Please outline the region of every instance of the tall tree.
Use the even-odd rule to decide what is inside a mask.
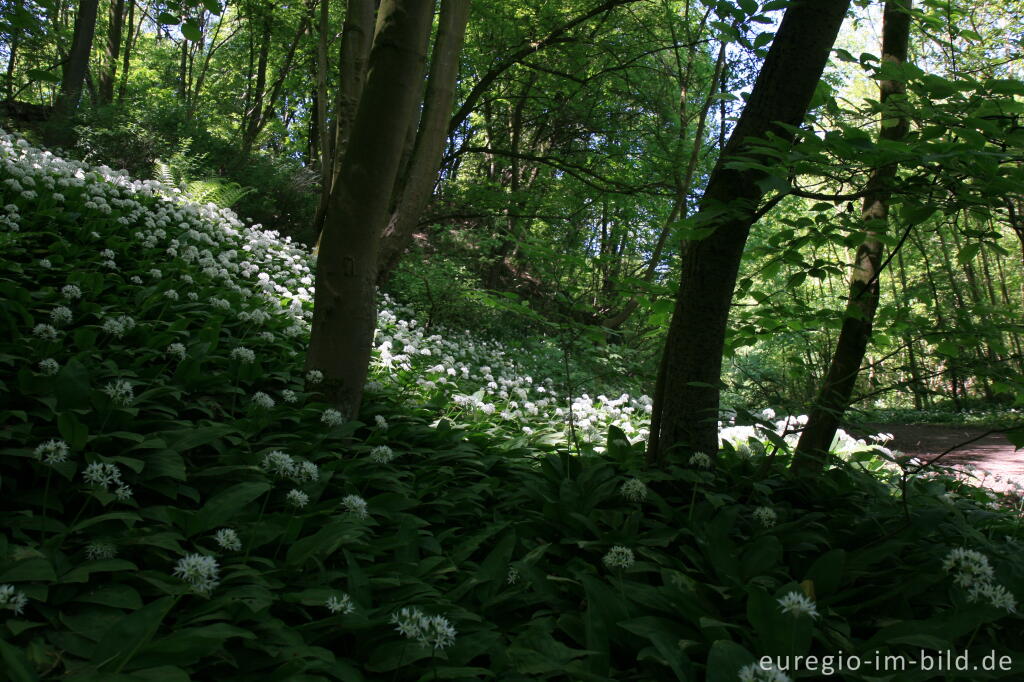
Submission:
[[[114,91],[114,86],[121,47],[125,10],[125,0],[112,0],[109,5],[108,22],[108,31],[103,66],[100,72],[98,94],[98,100],[100,104],[108,104],[113,101]]]
[[[53,146],[69,143],[72,138],[70,127],[70,119],[77,110],[88,69],[89,59],[95,32],[98,4],[98,0],[80,0],[75,22],[71,48],[64,65],[60,89],[53,115],[46,132],[47,142]]]
[[[319,391],[346,416],[353,417],[358,411],[369,363],[376,322],[376,284],[378,255],[407,131],[417,115],[426,55],[426,39],[432,27],[433,4],[422,0],[382,0],[366,78],[343,162],[326,210],[318,258],[313,322],[306,365],[323,372],[325,379]]]
[[[729,312],[741,259],[750,228],[757,218],[760,201],[769,190],[764,182],[768,174],[754,163],[738,168],[729,165],[741,155],[751,155],[750,142],[773,135],[788,143],[793,139],[792,129],[803,121],[849,4],[849,0],[797,0],[788,7],[742,113],[710,177],[696,217],[700,225],[714,230],[701,240],[690,241],[684,245],[680,282],[654,401],[648,460],[664,461],[672,447],[681,446],[692,451],[717,452],[717,431],[722,359]]]
[[[883,245],[878,236],[886,230],[889,200],[897,172],[896,164],[889,163],[875,168],[869,177],[861,213],[865,229],[865,239],[857,250],[850,277],[849,296],[840,333],[827,375],[798,444],[792,467],[798,471],[815,472],[824,467],[829,449],[843,414],[848,407],[855,383],[869,342],[880,293],[879,279]],[[882,40],[882,64],[897,67],[907,61],[912,0],[887,0],[884,6]],[[896,141],[903,139],[909,129],[909,121],[901,100],[905,90],[902,80],[882,78],[879,82],[882,118],[879,136],[881,140]]]

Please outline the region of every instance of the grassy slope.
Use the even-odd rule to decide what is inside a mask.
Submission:
[[[390,679],[610,680],[739,679],[740,667],[767,653],[917,653],[921,647],[995,649],[1024,664],[1019,617],[993,604],[999,584],[1024,594],[1020,518],[990,509],[984,492],[951,496],[946,480],[910,480],[904,505],[897,485],[851,466],[832,470],[812,485],[787,479],[769,445],[748,455],[727,451],[714,472],[695,466],[642,476],[647,486],[621,487],[635,476],[646,402],[629,398],[575,400],[586,437],[617,425],[605,458],[578,458],[550,447],[564,438],[551,384],[534,379],[499,346],[423,333],[389,303],[382,313],[374,380],[362,422],[332,425],[330,412],[306,393],[300,353],[309,307],[308,257],[275,235],[243,227],[231,214],[169,196],[158,186],[71,164],[0,136],[3,266],[0,278],[0,421],[3,431],[0,501],[0,653],[13,679],[177,680]],[[443,617],[457,633],[449,646],[435,649],[403,636],[390,618],[411,606]],[[985,595],[972,595],[942,567],[951,550],[964,546],[984,552],[995,566]],[[814,596],[819,617],[784,613],[777,600],[793,591]],[[241,547],[214,538],[223,529],[235,530]],[[448,645],[441,621],[420,623]],[[331,611],[347,597],[355,609]]]

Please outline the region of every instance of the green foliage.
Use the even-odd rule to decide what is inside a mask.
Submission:
[[[81,182],[27,196],[0,184],[3,202],[17,206],[0,279],[0,418],[4,427],[0,583],[6,586],[0,656],[13,679],[326,679],[577,680],[730,679],[759,656],[788,654],[917,655],[921,648],[965,651],[978,658],[992,649],[1016,655],[1024,646],[1015,618],[957,583],[951,552],[962,546],[986,555],[994,570],[990,583],[1024,595],[1023,532],[1018,513],[990,509],[991,496],[942,478],[907,474],[873,453],[861,453],[811,482],[786,475],[786,454],[768,445],[721,452],[714,469],[693,465],[639,473],[640,448],[616,428],[605,435],[608,457],[576,456],[564,448],[513,440],[497,418],[439,419],[437,405],[407,398],[411,381],[402,372],[370,393],[360,421],[337,423],[306,386],[286,301],[260,293],[258,281],[168,256],[160,240],[201,243],[226,255],[239,248],[277,277],[301,255],[257,232],[238,233],[227,215],[142,190],[120,194],[90,171]],[[456,630],[434,649],[402,636],[394,621],[410,634],[429,626],[403,609],[413,606]],[[809,598],[817,617],[782,611],[793,593]],[[119,482],[99,484],[101,467],[117,467]],[[86,206],[102,194],[111,199],[109,212]],[[145,220],[168,220],[163,238]],[[143,235],[128,235],[122,218]]]

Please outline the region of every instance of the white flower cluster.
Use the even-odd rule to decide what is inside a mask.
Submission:
[[[8,584],[4,584],[0,586],[0,608],[5,608],[11,610],[17,615],[21,614],[28,600],[24,593],[17,591],[13,585]]]
[[[808,596],[796,591],[792,591],[777,600],[780,605],[782,613],[795,616],[806,615],[813,619],[819,616],[815,603]]]
[[[623,483],[620,489],[621,494],[629,501],[640,502],[646,500],[648,493],[647,487],[642,480],[636,478],[632,478]]]
[[[366,519],[369,515],[367,502],[361,497],[357,495],[348,495],[341,499],[341,504],[347,512],[361,519]]]
[[[406,637],[435,650],[444,649],[454,644],[457,632],[447,619],[439,615],[428,616],[415,607],[404,607],[392,614],[390,621],[399,633]]]
[[[178,561],[173,571],[174,574],[189,584],[195,592],[208,596],[219,583],[219,565],[214,557],[191,552]]]
[[[610,569],[623,570],[631,568],[635,562],[634,554],[632,550],[622,545],[617,545],[612,547],[602,560],[605,565]]]
[[[329,408],[324,410],[321,417],[321,422],[325,424],[329,427],[334,427],[343,424],[345,421],[341,413],[337,409]]]
[[[331,613],[336,614],[349,615],[355,611],[355,606],[350,596],[344,593],[340,593],[340,595],[332,595],[326,600],[325,605]]]
[[[119,379],[108,383],[103,389],[103,392],[109,396],[114,404],[125,407],[131,405],[134,399],[133,387],[127,380]]]
[[[391,448],[387,444],[373,447],[370,454],[371,461],[380,464],[387,464],[394,460],[396,456]]]
[[[965,548],[955,548],[949,552],[942,565],[946,573],[955,572],[954,583],[967,589],[969,602],[986,601],[996,608],[1003,609],[1011,613],[1016,611],[1016,600],[1013,594],[1003,586],[995,582],[994,573],[987,556],[979,552]]]
[[[92,560],[107,560],[116,557],[117,550],[115,546],[109,543],[95,542],[87,545],[85,550],[87,559]]]
[[[239,551],[242,547],[241,541],[236,531],[230,528],[218,529],[213,538],[219,547],[227,551]]]
[[[791,682],[791,678],[776,667],[774,663],[768,660],[767,667],[763,666],[760,662],[750,664],[740,669],[738,678],[740,682]]]
[[[777,520],[777,513],[771,507],[763,506],[759,506],[753,510],[752,515],[764,528],[769,528],[775,525]]]
[[[62,440],[52,439],[36,447],[34,451],[34,456],[38,459],[42,460],[45,464],[52,465],[59,464],[67,461],[69,452],[69,447],[67,443]]]

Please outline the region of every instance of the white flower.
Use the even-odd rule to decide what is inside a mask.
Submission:
[[[275,405],[275,401],[267,394],[263,392],[256,392],[251,399],[254,405],[263,409],[272,409]]]
[[[1003,586],[995,583],[988,582],[984,582],[973,586],[968,590],[968,600],[972,602],[984,599],[988,601],[994,608],[1004,609],[1008,612],[1012,613],[1016,612],[1016,600],[1013,594]]]
[[[298,398],[297,394],[292,390],[288,389],[284,389],[281,394],[283,400],[287,403],[293,403],[297,402]]]
[[[228,551],[237,551],[241,550],[242,546],[240,539],[236,531],[230,528],[224,528],[217,531],[214,536],[214,539],[221,548]]]
[[[370,457],[373,462],[380,464],[385,464],[391,462],[395,457],[395,456],[391,448],[386,445],[375,446],[371,451]]]
[[[52,268],[52,264],[50,260],[44,258],[39,261],[39,266],[43,268],[49,269]]]
[[[711,466],[711,458],[706,453],[700,452],[696,452],[689,458],[689,464],[700,468],[709,469]]]
[[[66,325],[72,321],[73,317],[72,311],[65,306],[56,306],[50,313],[51,320],[55,325],[60,326]]]
[[[57,337],[57,332],[55,328],[48,324],[37,324],[33,329],[34,336],[46,340],[55,340]]]
[[[0,586],[0,608],[6,608],[12,610],[15,614],[20,615],[23,611],[24,607],[27,603],[27,598],[22,592],[18,592],[13,585],[5,584]]]
[[[317,465],[311,461],[303,460],[296,462],[293,470],[292,477],[296,482],[312,482],[319,479],[319,471]]]
[[[125,502],[131,499],[133,492],[130,486],[126,485],[121,485],[115,492],[116,498],[120,501]]]
[[[813,601],[805,595],[796,591],[792,591],[777,600],[781,607],[782,613],[787,613],[796,616],[803,615],[807,615],[812,618],[817,618],[819,614]]]
[[[178,359],[179,361],[185,359],[187,355],[186,347],[180,343],[171,343],[166,350],[167,354]]]
[[[647,488],[643,481],[637,478],[632,478],[623,483],[620,489],[621,494],[629,501],[640,502],[645,500],[648,493]]]
[[[624,570],[630,568],[635,562],[633,550],[621,545],[617,545],[612,547],[602,560],[607,567],[613,569],[620,569]]]
[[[768,661],[768,667],[764,667],[759,663],[752,663],[740,669],[739,674],[739,682],[791,682],[791,679],[783,672],[777,669],[772,661]]]
[[[367,502],[361,497],[357,495],[346,495],[341,501],[341,505],[345,508],[347,512],[361,519],[366,519],[369,515],[367,509]]]
[[[178,561],[173,573],[190,584],[193,590],[204,595],[209,595],[219,583],[219,565],[214,557],[191,552]]]
[[[307,383],[313,384],[317,384],[323,381],[324,377],[323,373],[319,370],[315,369],[311,369],[306,373],[305,377]]]
[[[427,616],[416,607],[404,607],[391,615],[390,622],[396,626],[396,630],[401,634],[433,649],[442,649],[453,645],[457,632],[444,617],[438,615],[432,616]]]
[[[295,472],[295,462],[291,456],[279,450],[274,450],[264,456],[261,467],[268,472],[276,476],[284,478],[293,476]]]
[[[343,615],[349,615],[355,611],[355,607],[353,602],[349,595],[341,592],[340,596],[331,595],[324,604],[334,614],[340,613]]]
[[[341,413],[337,409],[329,408],[322,413],[321,420],[323,423],[330,427],[334,427],[343,424],[345,420]]]
[[[964,548],[956,548],[949,552],[943,563],[943,567],[946,572],[957,570],[955,582],[963,587],[969,587],[979,582],[991,582],[994,578],[994,573],[987,557],[979,552]]]
[[[128,406],[134,401],[133,387],[127,380],[119,379],[109,383],[103,388],[103,392],[109,396],[115,404],[122,406]]]
[[[374,419],[377,427],[379,430],[386,431],[389,427],[387,420],[381,415],[375,415]]]
[[[243,363],[253,363],[255,360],[255,353],[249,348],[240,346],[231,350],[230,358],[239,360]]]
[[[85,551],[87,559],[92,560],[102,560],[111,559],[116,556],[116,547],[112,544],[96,542],[88,544]]]
[[[105,490],[111,485],[116,485],[120,486],[122,484],[120,471],[115,464],[98,462],[87,465],[82,474],[85,481],[94,485],[101,486]]]
[[[41,444],[34,450],[34,456],[49,465],[59,464],[67,461],[69,450],[68,444],[62,440],[56,440],[54,439]]]
[[[177,291],[173,289],[167,289],[162,295],[169,300],[173,301],[177,301],[179,299],[179,295]]]
[[[38,366],[41,373],[47,376],[53,376],[59,371],[60,367],[57,361],[52,358],[47,358],[38,362]]]
[[[774,526],[777,519],[777,513],[772,508],[764,506],[759,506],[753,510],[752,515],[757,520],[766,528]]]
[[[62,287],[61,292],[64,298],[72,301],[80,299],[82,296],[82,291],[77,285],[69,284]]]
[[[288,504],[299,509],[303,508],[309,503],[309,496],[305,493],[297,489],[293,489],[287,493],[286,500]]]
[[[510,585],[514,585],[520,580],[520,575],[518,569],[514,567],[510,567],[507,573],[506,582]]]

